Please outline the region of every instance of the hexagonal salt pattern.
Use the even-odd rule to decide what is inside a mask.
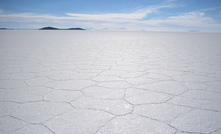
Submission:
[[[221,134],[221,66],[220,57],[221,43],[220,33],[191,33],[133,32],[73,31],[34,31],[28,30],[24,31],[0,31],[0,39],[1,43],[0,48],[0,133],[7,134],[114,134]],[[12,36],[1,36],[6,34]]]

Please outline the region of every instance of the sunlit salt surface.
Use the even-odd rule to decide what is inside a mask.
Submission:
[[[0,30],[0,132],[13,134],[26,133],[40,133],[83,134],[87,133],[128,134],[156,134],[160,133],[165,134],[171,134],[206,133],[217,134],[221,133],[221,33],[179,32],[146,32],[110,31],[64,31],[60,30],[56,31],[30,30]]]

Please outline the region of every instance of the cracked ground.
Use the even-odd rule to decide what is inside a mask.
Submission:
[[[217,33],[139,32],[69,31],[33,31],[29,30],[23,31],[12,31],[0,31],[0,134],[53,134],[221,134],[221,128],[221,34]]]

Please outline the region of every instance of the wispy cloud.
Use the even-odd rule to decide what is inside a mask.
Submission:
[[[205,16],[205,13],[201,12],[188,12],[190,13],[180,14],[182,15],[168,17],[169,23],[173,23],[177,25],[184,26],[205,26],[206,23],[206,25],[210,24],[214,24],[216,23],[215,20],[214,20],[211,18]]]
[[[160,9],[165,8],[170,8],[175,5],[171,4],[168,4],[166,5],[158,5],[145,8],[140,9],[135,11],[131,13],[118,13],[100,14],[82,14],[66,13],[66,15],[72,16],[74,19],[79,20],[84,20],[97,21],[120,22],[130,22],[134,20],[139,20],[144,18],[150,14],[156,12]]]
[[[217,6],[219,7],[206,8],[199,10],[197,11],[205,12],[206,11],[210,11],[214,10],[221,9],[221,6]]]

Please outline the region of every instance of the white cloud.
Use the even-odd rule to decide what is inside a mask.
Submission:
[[[123,14],[81,14],[65,13],[70,16],[75,17],[75,19],[88,20],[92,20],[105,21],[112,20],[116,21],[118,19],[141,19],[145,17],[147,15],[144,13],[139,13]]]
[[[74,19],[79,20],[84,20],[97,21],[120,22],[130,22],[135,20],[139,20],[144,18],[150,14],[154,12],[156,12],[160,9],[165,8],[170,8],[174,5],[170,4],[166,4],[168,5],[162,5],[152,6],[147,8],[143,8],[135,11],[131,13],[120,13],[102,14],[82,14],[66,13],[66,15],[72,16]]]
[[[221,6],[216,7],[206,8],[199,10],[197,11],[201,12],[210,11],[221,9]]]
[[[216,23],[212,18],[206,17],[205,18],[205,14],[202,12],[189,12],[191,13],[180,14],[182,15],[168,17],[168,21],[169,19],[171,23],[173,22],[178,25],[183,26],[203,26],[201,25]]]

